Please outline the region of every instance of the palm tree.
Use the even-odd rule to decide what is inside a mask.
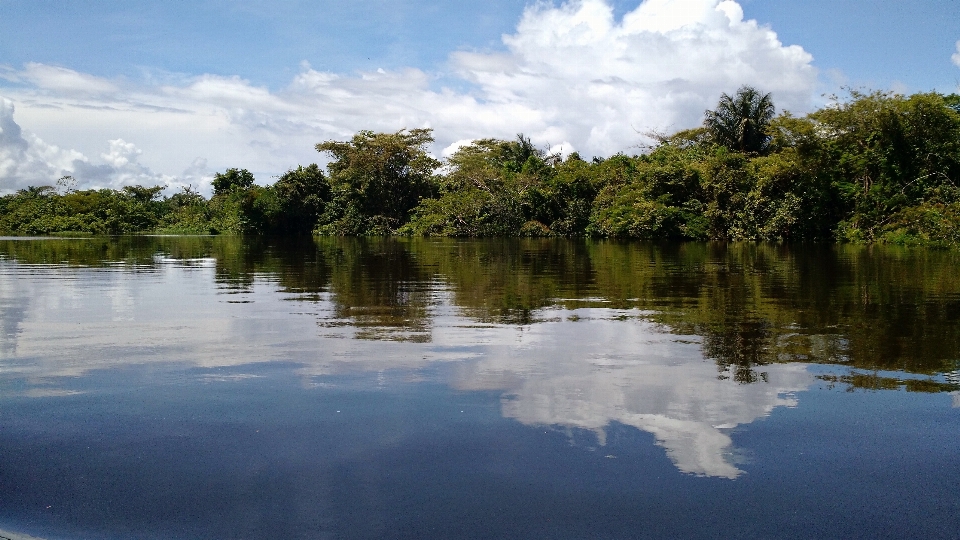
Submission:
[[[543,158],[545,153],[533,144],[530,138],[519,132],[516,140],[508,142],[502,145],[502,150],[501,159],[504,166],[515,172],[520,172],[530,157]]]
[[[733,97],[723,93],[715,111],[706,110],[704,124],[716,142],[733,150],[748,153],[761,153],[767,149],[770,138],[765,131],[776,113],[770,93],[763,94],[753,87],[742,86]]]

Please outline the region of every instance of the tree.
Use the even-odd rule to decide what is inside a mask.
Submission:
[[[909,97],[889,92],[865,92],[850,91],[850,100],[810,113],[809,118],[814,122],[828,161],[835,170],[833,183],[837,186],[847,207],[848,218],[841,225],[841,237],[857,240],[874,240],[884,229],[897,226],[899,212],[921,205],[944,204],[952,207],[941,209],[944,215],[953,215],[960,199],[960,113],[951,106],[950,97],[934,93],[915,94]]]
[[[276,195],[279,204],[280,212],[274,225],[278,232],[284,232],[298,234],[309,234],[317,224],[319,217],[324,211],[326,204],[330,197],[330,186],[322,170],[314,163],[306,167],[300,166],[296,169],[292,169],[283,174],[272,187]]]
[[[470,237],[491,236],[516,236],[524,222],[515,179],[524,162],[535,153],[535,148],[523,155],[522,135],[520,144],[496,139],[480,139],[459,148],[445,163],[446,173],[439,180],[439,199],[424,199],[415,209],[410,223],[404,228],[404,232],[415,234]]]
[[[960,113],[960,94],[953,93],[949,95],[943,96],[944,101],[946,105],[955,111]]]
[[[534,145],[529,138],[519,132],[515,141],[502,142],[500,159],[504,167],[513,172],[521,172],[527,163],[533,158],[532,164],[537,165],[542,164],[545,156],[545,152]]]
[[[411,210],[425,197],[430,197],[436,192],[434,174],[440,163],[427,154],[426,146],[434,141],[431,129],[404,130],[393,133],[358,132],[349,142],[327,141],[316,145],[317,150],[331,155],[334,159],[327,165],[333,202],[325,213],[326,225],[333,226],[327,232],[334,234],[386,234],[408,222]]]
[[[55,193],[55,189],[51,186],[28,186],[27,188],[18,190],[17,192],[17,196],[27,199],[36,199],[43,198]]]
[[[254,181],[254,176],[247,169],[240,169],[232,168],[223,173],[216,173],[213,181],[214,195],[222,195],[232,191],[246,189],[253,185]]]
[[[124,193],[137,202],[144,204],[155,201],[165,188],[165,186],[160,186],[146,187],[139,185],[134,186],[126,186],[122,188]]]
[[[715,111],[706,110],[704,124],[711,134],[715,142],[733,150],[746,153],[762,153],[767,150],[770,138],[766,132],[768,126],[775,114],[775,108],[769,93],[764,94],[752,87],[742,86],[733,97],[723,93]]]

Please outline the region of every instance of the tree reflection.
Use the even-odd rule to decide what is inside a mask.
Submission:
[[[399,243],[388,238],[341,238],[322,238],[317,240],[317,249],[331,264],[330,293],[334,307],[334,319],[320,322],[326,326],[346,326],[356,330],[355,337],[362,339],[381,339],[405,341],[426,342],[430,340],[430,319],[429,308],[434,302],[435,285],[432,271],[418,260],[416,254]],[[287,287],[291,287],[290,280],[281,282]]]
[[[211,368],[275,361],[295,363],[302,380],[334,374],[396,370],[415,380],[419,369],[444,363],[445,381],[458,390],[498,392],[502,415],[523,424],[593,432],[601,446],[611,425],[629,425],[652,434],[678,468],[687,473],[728,478],[740,476],[732,430],[799,402],[796,395],[815,383],[857,391],[951,392],[955,406],[960,402],[960,378],[956,361],[960,347],[960,278],[954,270],[958,255],[950,252],[887,250],[854,247],[717,244],[653,244],[544,240],[463,241],[384,238],[248,239],[224,237],[136,237],[112,239],[19,241],[0,240],[0,349],[6,370],[0,382],[29,396],[68,392],[55,381],[135,363],[177,362]],[[810,371],[810,363],[842,365]]]
[[[355,338],[430,342],[438,305],[449,305],[477,323],[528,326],[543,320],[547,311],[585,308],[634,309],[670,333],[701,336],[702,355],[715,361],[719,378],[742,384],[764,382],[766,365],[793,362],[839,364],[865,371],[899,371],[930,376],[955,370],[960,346],[960,254],[948,251],[852,246],[791,246],[768,244],[655,244],[525,239],[484,240],[366,239],[321,238],[301,240],[224,237],[103,237],[90,239],[0,240],[0,258],[27,263],[154,270],[166,259],[188,264],[193,260],[214,260],[217,282],[225,293],[244,293],[258,282],[271,283],[295,300],[330,303],[332,309],[318,317],[321,327],[348,329]],[[910,390],[952,387],[905,382],[896,386]],[[870,388],[852,379],[836,380],[853,388]]]

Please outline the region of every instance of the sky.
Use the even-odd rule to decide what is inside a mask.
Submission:
[[[696,126],[721,95],[747,84],[771,93],[779,109],[803,115],[847,88],[955,93],[960,85],[960,0],[804,0],[573,0],[536,3],[523,0],[450,1],[393,0],[338,2],[326,0],[0,0],[0,194],[32,185],[51,185],[64,174],[75,177],[78,188],[164,184],[175,190],[188,185],[208,193],[213,173],[232,167],[248,168],[263,185],[296,165],[326,161],[313,147],[324,140],[346,140],[359,130],[394,131],[405,128],[433,127],[436,142],[430,151],[441,158],[473,138],[492,137],[510,139],[523,132],[544,149],[587,156],[639,153],[650,131],[669,132]]]

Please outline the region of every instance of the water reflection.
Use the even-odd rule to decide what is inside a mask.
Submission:
[[[732,478],[742,474],[731,431],[768,415],[774,408],[796,406],[796,393],[821,383],[857,390],[904,390],[914,392],[953,392],[954,407],[960,402],[957,360],[960,356],[960,275],[956,274],[957,253],[886,250],[851,247],[788,248],[780,246],[691,244],[667,246],[555,241],[417,241],[342,239],[274,241],[203,237],[137,238],[0,242],[0,387],[6,395],[48,396],[76,392],[64,380],[133,365],[151,365],[161,378],[167,365],[222,367],[276,361],[293,362],[305,386],[319,377],[357,372],[405,371],[413,381],[425,366],[450,364],[444,383],[462,391],[493,391],[502,395],[501,414],[526,425],[589,430],[601,452],[611,425],[627,425],[653,434],[679,470],[698,475]],[[836,366],[814,376],[810,364]]]
[[[0,298],[0,357],[15,354],[17,337],[21,331],[21,324],[26,316],[27,310],[29,304],[28,299],[21,296],[13,296],[9,298]],[[14,285],[7,280],[0,281],[5,290],[13,290]]]
[[[742,472],[736,467],[737,454],[729,434],[736,427],[766,416],[774,407],[796,405],[793,393],[804,390],[814,381],[803,364],[767,366],[762,373],[764,384],[734,384],[717,375],[716,365],[703,359],[701,347],[694,336],[677,336],[666,333],[635,310],[580,309],[575,311],[547,311],[547,321],[519,331],[503,327],[495,338],[486,332],[490,344],[482,347],[475,361],[462,363],[454,383],[464,390],[495,390],[503,393],[502,414],[526,424],[578,428],[593,431],[601,448],[605,445],[606,431],[613,423],[631,426],[652,434],[682,472],[735,479]],[[467,328],[437,334],[437,342],[454,347],[459,343],[481,341]]]

